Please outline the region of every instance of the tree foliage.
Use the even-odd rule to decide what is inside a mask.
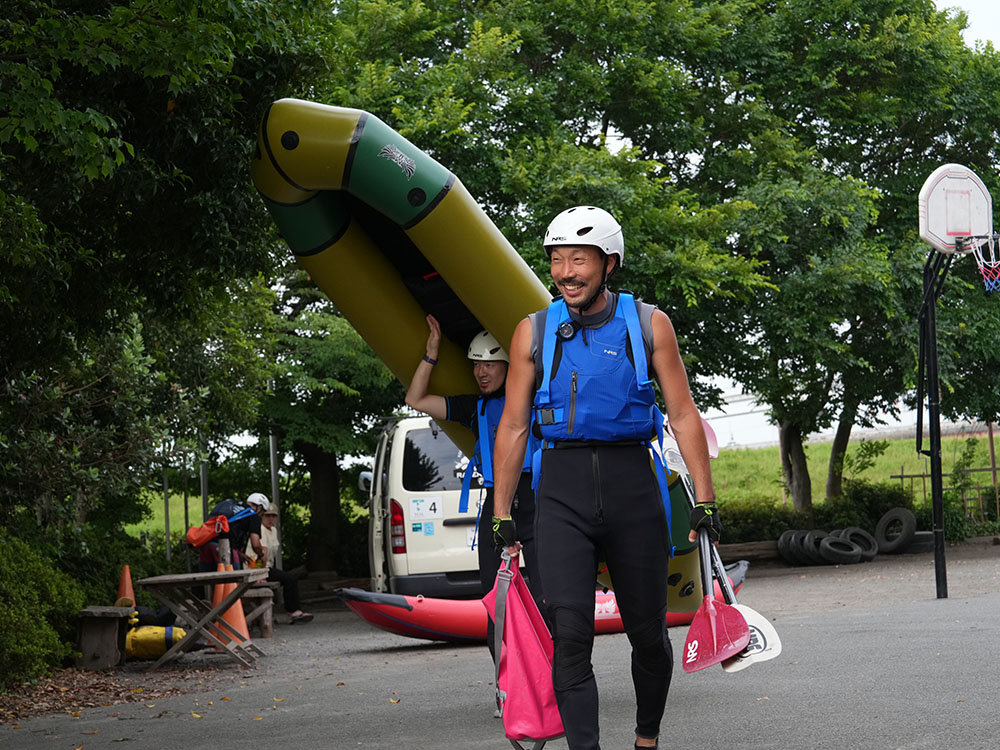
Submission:
[[[142,487],[164,465],[234,432],[275,430],[311,475],[311,566],[335,565],[344,458],[368,450],[378,415],[396,408],[402,391],[367,347],[301,274],[292,272],[247,174],[259,118],[271,100],[288,95],[371,111],[456,173],[541,278],[548,278],[539,239],[552,216],[573,203],[598,203],[620,218],[626,235],[626,262],[615,282],[665,309],[674,321],[701,406],[718,400],[712,376],[731,377],[769,406],[783,437],[786,476],[799,512],[809,512],[804,441],[811,431],[837,423],[845,442],[854,423],[871,424],[914,385],[920,270],[927,249],[916,239],[916,194],[927,175],[944,161],[967,164],[996,190],[1000,65],[992,46],[970,49],[961,40],[963,14],[937,10],[932,0],[499,0],[472,4],[443,0],[112,1],[13,0],[5,5],[0,53],[0,519],[16,531],[48,524],[68,540],[79,525],[120,524],[143,512]],[[999,412],[994,351],[1000,351],[995,300],[982,297],[972,264],[954,263],[938,317],[944,413],[994,419]]]
[[[274,262],[269,224],[260,211],[246,172],[258,119],[267,103],[316,77],[324,66],[319,32],[329,20],[325,5],[317,2],[219,3],[196,0],[67,2],[63,0],[14,0],[5,3],[0,36],[0,379],[0,521],[12,534],[48,542],[43,553],[79,579],[107,567],[85,564],[101,548],[110,564],[123,562],[110,549],[123,523],[135,521],[145,510],[144,491],[178,441],[223,435],[253,423],[268,374],[266,317],[271,295],[265,282]],[[116,581],[103,580],[93,590],[113,590]]]
[[[339,312],[322,296],[301,269],[288,269],[280,285],[282,292],[275,315],[279,322],[273,385],[264,404],[264,417],[286,447],[293,449],[311,479],[308,501],[310,524],[307,542],[307,563],[311,569],[336,570],[346,551],[341,547],[342,521],[342,462],[348,457],[371,454],[381,424],[378,418],[392,413],[403,402],[403,387]],[[294,496],[301,503],[306,498]]]

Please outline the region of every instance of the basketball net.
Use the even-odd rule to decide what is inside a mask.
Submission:
[[[998,234],[966,238],[964,243],[974,256],[982,276],[987,293],[1000,291],[1000,258],[998,258]]]

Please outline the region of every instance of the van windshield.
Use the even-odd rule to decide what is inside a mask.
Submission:
[[[407,431],[403,461],[403,487],[409,491],[437,491],[460,490],[462,485],[462,478],[467,461],[464,455],[443,431],[436,431],[427,428]],[[474,480],[472,485],[477,486],[482,483]]]

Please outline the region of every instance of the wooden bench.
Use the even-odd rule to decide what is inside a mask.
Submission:
[[[129,617],[134,607],[89,606],[79,612],[78,640],[81,656],[77,661],[77,666],[88,670],[99,670],[124,664],[126,656],[125,641]]]
[[[245,616],[248,628],[256,625],[262,637],[267,638],[273,637],[273,608],[275,593],[281,585],[276,582],[261,581],[249,587],[242,597]]]

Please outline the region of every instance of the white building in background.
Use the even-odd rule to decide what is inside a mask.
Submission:
[[[723,390],[723,409],[708,409],[702,414],[715,431],[720,450],[764,447],[778,445],[779,441],[778,426],[769,422],[767,405],[760,402],[752,395],[744,393],[737,384],[730,381],[718,381]],[[886,424],[871,429],[855,428],[851,436],[852,442],[862,439],[915,438],[917,417],[917,412],[900,404],[899,417],[883,415]],[[975,423],[957,423],[942,421],[942,433],[969,432],[975,433],[987,431],[986,425]],[[832,441],[836,430],[836,424],[829,429],[810,435],[808,440],[814,442]],[[924,434],[928,434],[927,413],[925,408],[923,428]]]

